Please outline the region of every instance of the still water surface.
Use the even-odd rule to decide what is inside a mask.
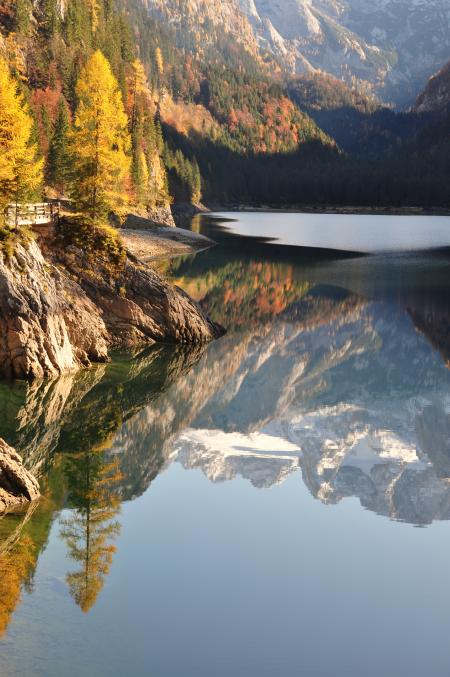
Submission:
[[[0,674],[54,677],[153,675],[157,677],[369,676],[416,677],[450,674],[450,258],[430,253],[324,257],[295,247],[239,237],[211,218],[195,219],[192,228],[213,236],[220,245],[193,257],[162,265],[165,273],[195,297],[229,330],[224,338],[203,349],[158,347],[136,355],[117,355],[112,363],[47,383],[0,385],[0,435],[17,447],[30,467],[40,474],[46,497],[24,514],[0,519]],[[283,216],[272,214],[273,236],[282,231]],[[248,216],[257,224],[257,216],[243,214],[234,229],[248,229]],[[261,235],[256,224],[246,235]]]
[[[258,237],[276,241],[284,245],[333,249],[353,252],[374,253],[390,251],[413,251],[445,247],[450,247],[450,216],[425,217],[420,215],[373,215],[312,213],[274,212],[249,212],[240,214],[238,219],[234,213],[220,213],[215,216],[229,222],[226,226],[229,232],[243,236],[254,237],[257,232]]]

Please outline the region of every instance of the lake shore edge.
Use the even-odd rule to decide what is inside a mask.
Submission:
[[[229,204],[208,204],[207,210],[199,213],[212,214],[226,212],[234,212],[238,213],[247,212],[288,213],[310,214],[375,215],[422,216],[450,216],[450,208],[434,207],[427,208],[421,207],[375,207],[349,206],[335,207],[337,206],[289,205],[257,205],[249,204],[231,203]]]

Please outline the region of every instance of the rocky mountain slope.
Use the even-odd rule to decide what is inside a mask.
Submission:
[[[167,24],[175,29],[179,42],[196,49],[198,56],[204,56],[210,46],[215,47],[223,35],[233,35],[241,46],[252,56],[258,57],[260,48],[257,37],[245,12],[240,11],[239,0],[228,0],[222,2],[215,0],[191,0],[187,1],[171,0],[141,0],[149,11],[164,20]]]
[[[450,61],[443,66],[443,68],[430,78],[425,88],[418,97],[415,104],[414,109],[416,113],[439,112],[443,112],[450,108]]]
[[[391,99],[388,89],[409,105],[430,74],[449,59],[445,7],[435,22],[440,4],[410,6],[406,0],[377,14],[374,8],[374,25],[384,26],[385,34],[370,29],[372,16],[364,3],[303,1],[280,3],[258,0],[129,0],[81,0],[68,4],[53,0],[41,2],[5,0],[0,6],[0,51],[20,80],[33,115],[39,150],[46,162],[50,194],[60,189],[50,171],[50,147],[55,140],[56,113],[61,102],[73,114],[77,99],[74,87],[81,66],[97,47],[104,52],[121,87],[131,130],[135,107],[136,74],[140,72],[137,102],[140,122],[132,146],[132,175],[124,193],[137,214],[150,214],[155,221],[171,219],[168,209],[170,198],[181,205],[202,200],[206,204],[336,205],[448,207],[448,167],[442,142],[447,130],[433,130],[417,150],[409,145],[425,123],[424,116],[396,114],[389,108],[379,108],[372,91]],[[408,92],[422,66],[424,78]],[[399,42],[407,34],[412,38],[406,47]],[[96,21],[89,21],[93,8],[97,8]],[[428,25],[439,41],[430,40]]]
[[[271,53],[282,69],[292,74],[323,71],[352,84],[357,82],[361,89],[376,92],[382,99],[402,105],[414,99],[430,75],[446,62],[450,54],[450,5],[447,0],[378,0],[370,3],[366,0],[224,0],[190,0],[181,4],[176,0],[144,0],[150,12],[156,12],[179,30],[192,37],[184,37],[187,45],[190,39],[203,49],[210,44],[218,30],[230,35],[252,55],[258,53],[263,62]]]
[[[330,73],[349,82],[356,80],[368,84],[384,98],[401,104],[418,91],[429,75],[447,60],[450,52],[450,5],[447,0],[422,1],[406,0],[378,0],[370,3],[364,0],[276,0],[241,0],[242,9],[247,12],[261,44],[271,49],[293,73],[317,69]]]

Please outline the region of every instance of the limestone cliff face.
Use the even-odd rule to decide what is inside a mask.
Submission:
[[[0,376],[32,379],[47,376],[53,376],[86,365],[91,361],[105,361],[107,357],[107,331],[98,309],[72,280],[45,260],[39,247],[34,241],[26,245],[17,245],[15,255],[8,261],[0,254]]]
[[[165,343],[200,344],[221,336],[225,331],[210,319],[196,302],[191,299],[184,291],[167,283],[154,271],[146,265],[127,258],[121,268],[112,275],[108,266],[99,259],[93,266],[92,259],[80,249],[72,246],[64,250],[55,250],[53,259],[58,266],[75,278],[80,289],[94,304],[106,325],[108,346],[121,347],[150,344],[154,342]]]
[[[410,105],[424,85],[430,74],[437,71],[448,60],[450,44],[450,5],[448,0],[326,0],[182,0],[140,0],[148,11],[174,29],[183,47],[203,57],[211,44],[220,50],[220,38],[226,35],[257,59],[266,63],[268,55],[272,54],[285,72],[300,74],[314,72],[328,73],[352,86],[357,82],[366,91],[372,91],[386,101],[395,103],[399,106]],[[274,62],[269,60],[271,70]]]
[[[36,499],[39,497],[39,485],[37,481],[23,466],[21,457],[0,438],[0,514],[12,508]]]
[[[119,276],[113,279],[100,264],[94,267],[85,259],[82,251],[72,247],[66,252],[47,249],[45,257],[35,241],[25,245],[17,245],[14,256],[8,262],[0,253],[0,376],[30,379],[55,376],[95,362],[107,362],[109,347],[151,343],[157,341],[171,343],[202,343],[219,336],[222,332],[185,293],[167,284],[154,272],[127,259]]]
[[[154,227],[175,227],[175,223],[170,206],[163,206],[161,207],[156,207],[140,213],[136,209],[134,213],[128,214],[124,222],[120,224],[122,228],[141,229],[148,229]]]

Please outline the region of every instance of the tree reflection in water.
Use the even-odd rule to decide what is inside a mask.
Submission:
[[[33,573],[36,562],[36,547],[30,534],[23,533],[26,523],[30,517],[28,513],[19,524],[9,533],[5,535],[5,529],[0,529],[2,540],[0,544],[0,638],[5,633],[12,614],[20,601],[23,586],[30,588]],[[30,511],[34,510],[36,506],[31,506]]]
[[[61,536],[66,542],[69,556],[80,568],[76,571],[68,574],[66,578],[70,593],[78,606],[87,613],[95,603],[110,569],[116,548],[113,542],[120,532],[120,525],[116,518],[119,513],[121,502],[118,490],[118,485],[122,478],[117,459],[109,461],[102,446],[87,451],[67,455],[64,461],[64,474],[68,489],[68,507],[72,509],[71,515],[61,521]]]
[[[157,346],[134,356],[118,356],[106,369],[102,366],[54,380],[30,384],[2,383],[0,387],[0,409],[5,415],[0,418],[0,435],[12,441],[23,456],[27,466],[39,475],[43,498],[26,512],[5,515],[0,521],[0,636],[5,632],[12,614],[19,603],[23,588],[30,591],[39,556],[45,547],[55,514],[65,508],[69,511],[62,521],[60,533],[67,545],[69,556],[80,568],[67,574],[66,580],[72,597],[84,612],[88,612],[95,603],[110,569],[115,549],[114,541],[121,530],[117,519],[129,479],[120,469],[123,458],[112,455],[111,450],[117,432],[126,421],[163,394],[172,383],[189,371],[201,357],[206,346],[186,347]],[[158,473],[163,461],[157,461],[152,477]]]
[[[41,480],[41,487],[45,495],[41,500],[30,505],[27,509],[23,509],[16,513],[9,513],[0,518],[0,638],[5,633],[14,611],[20,603],[23,589],[29,592],[33,589],[33,583],[39,557],[46,546],[53,521],[63,502],[64,488],[61,481],[60,464],[56,464],[47,476]]]

